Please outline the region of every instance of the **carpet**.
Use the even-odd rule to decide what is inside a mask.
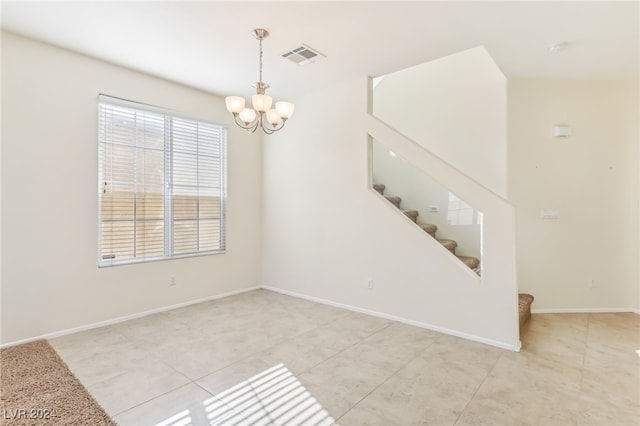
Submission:
[[[0,425],[71,425],[118,426],[97,403],[45,339],[33,342],[6,348],[0,350]]]

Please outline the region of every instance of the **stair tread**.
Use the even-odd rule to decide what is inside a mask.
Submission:
[[[386,199],[397,207],[399,208],[401,202],[401,198],[396,196],[385,196]]]
[[[457,246],[458,245],[456,241],[447,239],[437,239],[437,241],[450,251],[454,251]]]
[[[480,262],[478,258],[467,256],[457,256],[462,262],[470,268],[473,269],[477,268],[480,264]]]
[[[385,184],[375,183],[372,185],[374,189],[382,195],[383,195],[384,191],[386,188]]]
[[[435,234],[438,228],[437,227],[435,224],[423,223],[419,224],[419,225],[424,231],[428,233],[433,237],[435,238]]]
[[[410,219],[414,222],[417,223],[417,218],[419,214],[420,213],[416,210],[402,210],[403,213]]]

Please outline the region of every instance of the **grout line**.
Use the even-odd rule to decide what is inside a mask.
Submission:
[[[155,396],[147,400],[141,402],[137,404],[119,412],[114,414],[110,414],[108,415],[112,418],[137,408],[149,402],[182,388],[188,386],[192,382],[188,382],[184,384]]]
[[[361,402],[368,397],[394,377],[402,370],[408,365],[416,359],[422,356],[425,351],[435,343],[441,339],[445,335],[439,335],[435,340],[431,342],[421,351],[416,355],[409,360],[396,370],[388,377],[382,382],[364,396],[354,404],[341,416],[335,421],[337,422],[345,416],[357,406]]]
[[[584,348],[582,358],[582,363],[580,371],[580,379],[578,395],[578,411],[580,408],[580,402],[582,398],[582,393],[584,378],[586,360],[588,344],[589,337],[589,333],[591,318],[591,314],[587,314],[587,324],[585,332],[586,336],[585,335]]]
[[[485,382],[491,375],[496,366],[501,359],[505,356],[505,352],[502,352],[491,367],[487,372],[485,376],[479,384],[473,394],[469,399],[465,405],[465,407],[461,410],[453,424],[455,426],[460,420],[462,416],[470,404],[476,396],[482,386]]]

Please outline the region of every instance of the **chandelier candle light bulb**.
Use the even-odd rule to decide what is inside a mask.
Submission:
[[[259,56],[259,81],[253,85],[256,89],[256,94],[252,96],[252,104],[253,108],[245,108],[246,101],[243,97],[237,96],[229,96],[225,98],[225,105],[228,111],[233,114],[235,123],[251,133],[255,132],[258,128],[262,129],[264,133],[271,134],[283,128],[286,121],[293,115],[294,109],[294,104],[290,102],[275,102],[275,109],[272,109],[273,99],[264,93],[269,85],[262,81],[262,59],[263,55],[262,46],[262,40],[269,36],[269,31],[262,29],[256,29],[251,33],[259,42],[260,47]]]

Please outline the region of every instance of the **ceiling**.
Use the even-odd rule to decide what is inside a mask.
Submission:
[[[610,1],[501,2],[461,1],[365,1],[343,2],[330,1],[246,2],[239,1],[205,2],[54,2],[12,2],[3,0],[1,7],[3,29],[193,87],[222,95],[237,94],[247,96],[253,92],[251,84],[258,80],[258,42],[250,35],[253,28],[266,28],[272,35],[264,41],[264,80],[272,86],[268,93],[275,97],[292,100],[309,90],[318,90],[342,79],[365,75],[378,76],[483,44],[506,76],[512,78],[638,79],[639,69],[639,1],[614,2]],[[299,66],[279,56],[302,42],[328,56],[318,63]],[[569,43],[562,53],[551,54],[546,50],[550,45],[564,41]]]

